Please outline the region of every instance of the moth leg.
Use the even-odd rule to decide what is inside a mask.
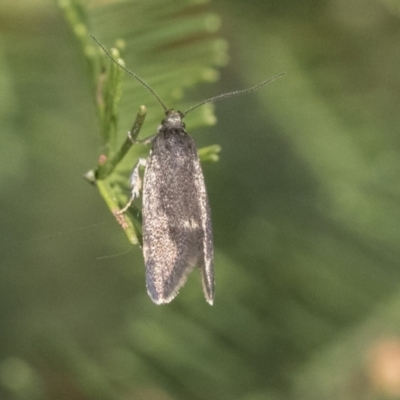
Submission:
[[[138,141],[136,142],[142,144],[147,145],[152,144],[153,141],[157,135],[155,134],[156,135],[152,135],[144,139]]]
[[[156,135],[152,135],[144,139],[138,140],[133,137],[132,132],[133,131],[129,131],[128,133],[128,137],[131,141],[134,144],[138,143],[147,145],[152,143]]]
[[[133,170],[130,180],[131,193],[131,197],[125,207],[124,207],[115,214],[119,215],[127,211],[127,209],[131,206],[133,202],[136,198],[140,197],[140,193],[142,186],[142,179],[140,175],[140,167],[145,167],[146,165],[146,159],[140,158],[139,158]]]

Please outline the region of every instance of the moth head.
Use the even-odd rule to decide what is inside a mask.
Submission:
[[[184,114],[179,111],[176,111],[172,109],[166,111],[166,117],[162,120],[162,125],[167,128],[176,128],[174,129],[180,128],[182,129],[186,127],[183,121]]]

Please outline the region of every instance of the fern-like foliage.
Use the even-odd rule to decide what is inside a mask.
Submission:
[[[86,61],[93,96],[99,120],[99,132],[104,142],[104,153],[99,158],[98,166],[86,174],[87,178],[97,186],[107,205],[125,231],[130,242],[135,244],[140,242],[140,210],[134,207],[125,216],[115,214],[127,201],[129,190],[127,186],[129,173],[139,156],[143,156],[147,150],[143,145],[132,146],[126,134],[131,126],[135,137],[144,138],[156,134],[156,128],[163,117],[163,112],[155,97],[108,58],[105,53],[90,37],[91,32],[109,49],[113,58],[142,77],[158,94],[169,107],[184,110],[192,104],[183,101],[183,92],[202,82],[213,81],[219,76],[216,67],[223,65],[227,59],[225,42],[214,35],[220,24],[218,16],[206,12],[203,1],[188,0],[180,1],[169,0],[143,1],[98,1],[60,0],[59,4],[74,34],[77,38]],[[189,117],[190,129],[215,123],[211,105],[206,105]],[[220,147],[215,145],[200,151],[203,160],[215,161]],[[142,125],[149,109],[147,123]]]

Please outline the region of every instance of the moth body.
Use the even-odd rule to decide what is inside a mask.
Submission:
[[[143,186],[143,250],[146,268],[146,282],[148,294],[156,304],[169,303],[176,295],[185,282],[189,273],[196,267],[201,268],[204,294],[208,303],[212,304],[214,296],[213,249],[210,209],[201,166],[195,142],[186,132],[182,113],[170,109],[158,129],[158,133],[153,140],[152,149],[147,160]]]

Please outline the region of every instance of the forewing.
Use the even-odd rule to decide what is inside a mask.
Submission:
[[[195,175],[194,184],[197,190],[197,200],[200,211],[200,220],[202,231],[202,253],[199,258],[199,266],[202,272],[202,281],[204,294],[206,299],[209,304],[213,304],[215,292],[214,285],[213,249],[213,241],[211,219],[211,215],[209,203],[202,170],[198,155],[196,150],[196,157],[194,161]]]
[[[209,206],[203,177],[195,143],[183,130],[176,130],[166,133],[159,133],[154,140],[152,150],[149,156],[144,177],[143,198],[143,249],[146,267],[146,279],[148,292],[153,301],[158,304],[170,302],[176,295],[186,280],[188,274],[196,265],[202,268],[203,274],[203,285],[207,301],[212,304],[214,292],[212,257],[212,238]]]

